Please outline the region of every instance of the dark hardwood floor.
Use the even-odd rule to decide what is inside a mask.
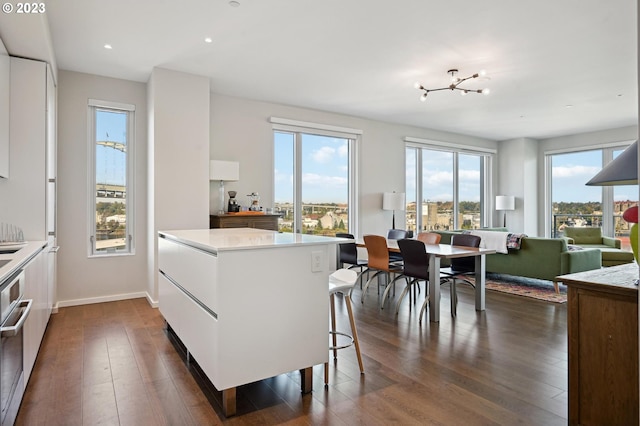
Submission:
[[[300,395],[300,373],[293,372],[238,388],[238,415],[225,420],[218,402],[220,394],[200,381],[196,368],[187,364],[167,335],[164,322],[158,310],[150,307],[145,299],[140,299],[64,308],[52,316],[17,419],[17,425],[192,425],[319,424],[342,425],[434,424],[453,425],[514,424],[551,425],[567,423],[567,357],[566,306],[488,291],[485,312],[475,312],[472,289],[459,285],[458,318],[450,318],[448,288],[443,286],[440,324],[425,322],[420,328],[416,317],[425,291],[410,312],[408,300],[403,301],[398,318],[393,315],[393,304],[379,310],[375,288],[370,287],[363,306],[360,302],[360,289],[354,290],[353,299],[365,370],[361,377],[353,348],[339,351],[337,364],[331,362],[329,388],[324,389],[322,365],[314,367],[313,394]],[[349,330],[344,304],[337,300],[340,329]],[[273,342],[288,350],[295,350],[295,335],[290,342]]]

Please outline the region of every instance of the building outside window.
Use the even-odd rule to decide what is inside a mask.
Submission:
[[[135,107],[131,105],[89,99],[89,176],[88,201],[89,213],[89,256],[128,254],[134,253],[133,229],[133,159],[134,145],[133,136]]]

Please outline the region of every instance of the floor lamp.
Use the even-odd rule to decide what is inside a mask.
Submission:
[[[506,227],[506,211],[511,211],[515,210],[515,197],[513,196],[497,195],[495,202],[495,207],[497,211],[504,211],[503,227],[507,228]]]
[[[210,160],[210,181],[219,181],[219,205],[218,214],[225,214],[224,203],[225,198],[224,191],[224,181],[239,181],[239,162],[228,161]]]
[[[395,229],[395,210],[404,211],[405,209],[405,193],[385,192],[383,195],[383,210],[389,210],[393,211],[392,228],[390,229]]]

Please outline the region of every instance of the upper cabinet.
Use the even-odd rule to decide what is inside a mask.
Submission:
[[[0,178],[9,178],[9,127],[10,93],[10,59],[7,50],[0,39]]]

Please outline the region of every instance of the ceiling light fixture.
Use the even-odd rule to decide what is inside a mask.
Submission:
[[[212,41],[213,41],[211,37],[207,37],[203,40],[207,43],[212,43]]]
[[[240,2],[235,0],[230,0],[228,4],[233,7],[238,7],[240,6]]]
[[[105,43],[104,48],[109,50],[112,49],[112,45],[110,44],[106,44]]]
[[[465,78],[461,78],[457,77],[458,69],[451,69],[446,72],[451,75],[451,83],[449,86],[435,89],[428,89],[424,87],[420,82],[416,82],[414,86],[418,89],[423,91],[420,100],[424,102],[426,99],[429,92],[445,90],[456,90],[460,91],[463,96],[469,93],[481,93],[487,95],[491,92],[488,88],[480,89],[469,89],[458,87],[459,85],[468,80],[480,77],[486,75],[484,70]]]

